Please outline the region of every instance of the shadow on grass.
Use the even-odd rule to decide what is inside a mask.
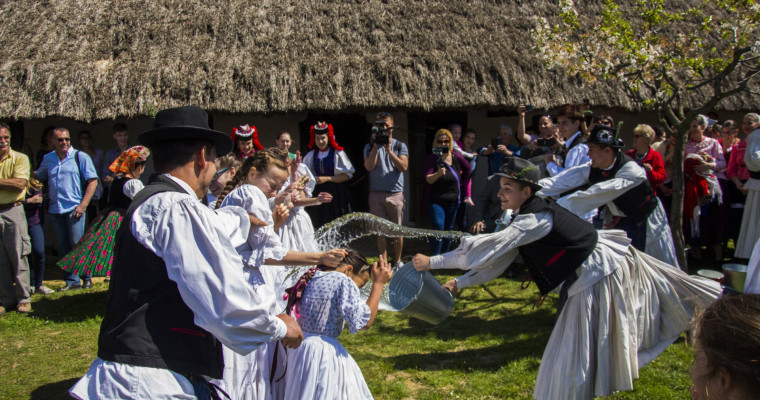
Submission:
[[[32,315],[36,317],[58,323],[67,322],[77,322],[104,316],[106,308],[106,301],[107,291],[79,291],[78,293],[55,298],[42,298],[34,302]]]
[[[387,360],[392,362],[395,369],[402,370],[414,369],[424,371],[447,370],[488,371],[492,372],[501,369],[510,362],[532,357],[536,360],[531,362],[525,367],[531,369],[537,369],[549,335],[545,335],[535,335],[526,338],[510,341],[494,346],[450,352],[436,352],[424,354],[407,354],[390,357]]]
[[[517,299],[502,298],[494,299],[465,300],[469,303],[477,303],[482,305],[463,311],[454,311],[451,316],[438,325],[433,325],[417,319],[409,317],[407,325],[380,325],[372,328],[381,333],[413,337],[428,336],[433,333],[438,340],[462,340],[474,335],[499,336],[510,337],[522,334],[546,334],[546,341],[553,328],[553,320],[556,313],[556,306],[549,302],[538,308],[528,312],[522,309],[532,307],[533,301],[516,309],[508,309],[494,310],[490,316],[478,315],[472,315],[476,312],[502,304],[506,301],[514,301],[518,303],[525,303],[525,299]]]
[[[71,399],[67,391],[80,379],[78,378],[72,378],[63,381],[50,383],[40,386],[32,391],[30,398],[32,400],[40,400],[63,399]]]

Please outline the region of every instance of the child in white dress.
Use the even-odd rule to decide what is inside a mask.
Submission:
[[[310,265],[321,264],[337,266],[345,254],[344,250],[338,249],[322,252],[295,252],[283,247],[273,227],[287,220],[289,210],[283,205],[277,206],[273,213],[268,199],[274,197],[282,186],[288,175],[286,162],[279,149],[269,149],[258,152],[246,159],[219,197],[219,203],[222,207],[232,205],[240,206],[251,214],[267,224],[266,226],[252,226],[246,244],[236,248],[244,261],[246,278],[269,302],[268,307],[275,313],[282,312],[278,308],[268,271],[262,268],[265,264],[278,265]],[[232,399],[273,399],[271,368],[270,367],[271,351],[278,344],[270,342],[247,355],[238,354],[224,347],[225,366],[223,379],[215,381]]]
[[[359,367],[337,338],[347,322],[350,333],[354,334],[360,330],[369,328],[375,318],[384,284],[391,278],[391,267],[383,257],[370,268],[363,256],[354,250],[348,248],[348,253],[341,264],[336,268],[320,266],[312,269],[302,276],[296,285],[289,289],[288,308],[298,320],[304,334],[304,340],[299,348],[288,350],[284,398],[289,400],[326,399],[345,399],[356,400],[372,398]],[[361,300],[359,289],[369,281],[371,276],[372,288],[366,303]]]

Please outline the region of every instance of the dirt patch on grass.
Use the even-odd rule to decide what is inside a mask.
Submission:
[[[431,390],[418,383],[414,377],[410,373],[403,371],[397,371],[393,373],[386,376],[385,381],[390,382],[398,379],[402,381],[409,390],[411,392],[411,396],[408,398],[416,398],[419,396],[416,396],[417,392],[421,390]]]

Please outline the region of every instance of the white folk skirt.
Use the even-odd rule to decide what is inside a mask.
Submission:
[[[247,355],[240,355],[223,345],[224,364],[223,379],[211,381],[227,393],[232,400],[272,400],[273,396],[270,384],[270,361],[267,356],[267,347],[276,343],[266,343]]]
[[[357,400],[373,398],[358,366],[354,360],[337,339],[332,337],[305,333],[305,337],[298,349],[288,349],[287,368],[285,379],[285,394],[284,398],[289,400],[334,399]]]
[[[638,378],[638,369],[655,358],[688,328],[691,317],[697,309],[708,305],[720,294],[720,286],[715,282],[697,277],[691,277],[679,270],[629,246],[625,258],[615,270],[592,285],[569,296],[559,316],[542,358],[534,391],[534,399],[591,399],[618,391],[633,390],[633,380]],[[604,246],[605,251],[620,251],[620,243],[606,244],[606,240],[617,241],[613,236],[601,235],[598,246]]]
[[[734,257],[748,259],[751,255],[756,242],[760,239],[760,180],[750,178],[744,186],[748,189],[743,213],[740,231],[735,248]]]

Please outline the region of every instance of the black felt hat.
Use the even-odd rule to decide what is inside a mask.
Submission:
[[[525,159],[514,157],[508,157],[502,165],[500,172],[494,173],[496,175],[508,178],[529,185],[535,193],[543,188],[538,183],[541,177],[540,169],[536,165]]]
[[[198,106],[185,106],[158,111],[154,121],[153,129],[144,132],[138,136],[139,143],[148,147],[155,143],[167,141],[175,141],[191,139],[203,139],[213,141],[217,156],[224,156],[232,150],[233,143],[229,136],[221,132],[210,129],[208,122],[208,114]]]
[[[595,125],[586,141],[587,144],[592,143],[619,149],[625,147],[624,142],[617,137],[617,130],[618,129],[601,125]]]

